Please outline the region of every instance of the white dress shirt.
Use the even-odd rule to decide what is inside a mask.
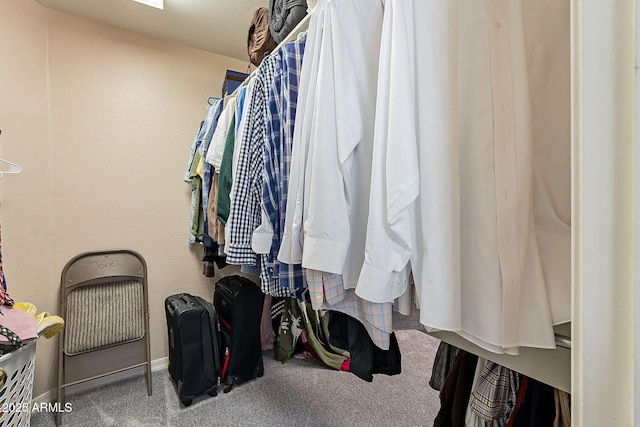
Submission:
[[[429,329],[452,330],[490,351],[516,354],[519,346],[551,348],[555,346],[549,300],[534,223],[533,156],[534,146],[523,0],[458,0],[445,2],[433,0],[386,0],[379,78],[372,183],[365,262],[356,291],[359,296],[377,302],[389,301],[401,294],[406,286],[398,277],[409,262],[419,296],[421,322]]]
[[[302,264],[302,231],[304,190],[304,173],[308,154],[309,138],[314,122],[313,112],[318,71],[318,60],[320,56],[326,0],[320,0],[315,8],[311,13],[308,30],[306,45],[300,73],[299,90],[292,147],[289,183],[285,216],[285,221],[281,245],[278,255],[278,260],[288,264]]]
[[[312,114],[315,125],[311,130],[304,182],[303,228],[304,244],[302,263],[303,267],[342,275],[345,288],[354,288],[363,263],[369,196],[375,112],[375,97],[383,11],[382,2],[369,0],[330,0],[325,3],[324,28],[319,58],[316,96]]]
[[[206,153],[205,160],[214,167],[217,172],[219,170],[222,159],[225,144],[231,121],[235,115],[236,103],[236,96],[229,98],[219,118],[210,144]]]

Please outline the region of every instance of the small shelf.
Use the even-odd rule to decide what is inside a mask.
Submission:
[[[422,331],[445,342],[486,359],[492,361],[515,371],[569,393],[571,392],[571,351],[566,346],[570,347],[571,343],[570,333],[571,323],[565,323],[555,327],[558,349],[545,349],[525,347],[520,347],[520,355],[497,354],[486,350],[470,342],[456,333],[443,331],[431,332]]]

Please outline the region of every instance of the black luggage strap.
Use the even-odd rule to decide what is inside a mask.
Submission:
[[[203,356],[205,372],[205,375],[209,378],[217,381],[219,379],[216,370],[220,366],[216,323],[217,317],[213,308],[207,301],[197,296],[197,298],[201,300],[203,307],[208,311],[210,334],[206,335],[204,326],[202,329],[203,351]],[[206,352],[207,348],[213,348],[213,354]],[[211,345],[210,347],[205,344],[211,340]]]

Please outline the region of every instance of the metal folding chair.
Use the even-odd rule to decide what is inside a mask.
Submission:
[[[71,259],[64,268],[61,277],[60,312],[65,321],[65,328],[59,335],[58,347],[59,351],[57,394],[58,408],[65,406],[65,388],[143,366],[146,377],[148,395],[152,394],[149,325],[147,271],[146,262],[140,254],[130,250],[112,250],[100,252],[86,252]],[[56,414],[56,425],[60,426],[62,412]]]

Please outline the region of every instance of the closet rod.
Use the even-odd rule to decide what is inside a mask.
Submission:
[[[571,341],[570,337],[556,333],[555,332],[555,336],[556,346],[559,347],[571,350]]]

